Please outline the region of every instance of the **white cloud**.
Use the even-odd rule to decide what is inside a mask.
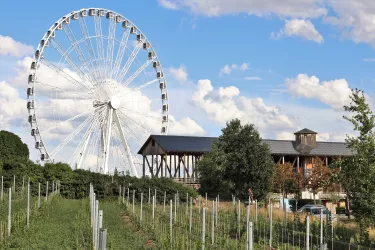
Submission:
[[[186,67],[183,65],[182,65],[178,68],[176,68],[172,67],[168,68],[168,71],[171,76],[176,80],[181,82],[186,81],[187,81],[188,77],[188,72],[187,74]]]
[[[171,115],[171,122],[169,132],[169,134],[180,135],[196,135],[194,136],[204,135],[206,132],[197,122],[190,118],[189,117],[183,118],[179,121],[176,121]]]
[[[233,86],[227,87],[225,88],[221,87],[217,90],[214,90],[210,80],[206,79],[207,80],[199,80],[192,98],[193,101],[196,106],[206,112],[208,118],[225,127],[226,122],[232,119],[237,118],[244,122],[254,123],[261,131],[272,130],[276,130],[288,128],[293,128],[295,125],[293,119],[285,114],[281,114],[279,110],[276,106],[267,106],[264,102],[262,98],[248,98],[240,95],[240,90]]]
[[[325,21],[343,30],[344,37],[350,38],[357,43],[362,42],[372,44],[370,45],[375,46],[375,22],[373,21],[375,17],[375,4],[373,1],[369,0],[343,1],[339,0],[329,0],[329,5],[333,8],[335,15],[328,16]]]
[[[262,78],[255,76],[248,76],[243,78],[246,80],[251,81],[259,81],[264,80]]]
[[[217,16],[233,14],[245,13],[249,15],[264,16],[274,14],[283,17],[313,18],[322,16],[327,13],[327,9],[322,5],[323,1],[321,0],[268,0],[266,4],[263,0],[190,0],[178,0],[173,2],[179,7],[177,8],[186,7],[195,14],[206,16]]]
[[[245,71],[249,69],[248,63],[242,63],[241,65],[233,64],[231,65],[227,64],[222,68],[220,70],[219,75],[220,77],[224,75],[230,75],[234,69],[235,70]]]
[[[322,43],[324,40],[322,36],[315,28],[311,21],[307,20],[299,19],[293,19],[291,20],[287,20],[286,19],[284,28],[277,34],[272,33],[271,36],[276,39],[277,39],[283,36],[300,37],[307,40],[313,41],[317,43]]]
[[[178,10],[179,8],[178,4],[175,2],[167,0],[158,0],[159,5],[160,5],[165,8],[173,10]]]
[[[13,87],[8,83],[3,80],[0,84],[0,104],[1,102],[0,109],[0,129],[9,129],[12,122],[18,121],[27,120],[27,116],[26,101],[20,97],[17,89]],[[21,125],[25,123],[19,124]]]
[[[14,39],[8,36],[4,36],[0,35],[0,55],[6,55],[18,57],[22,57],[33,53],[33,47],[29,45],[26,45],[14,40]]]
[[[348,104],[350,101],[351,90],[348,83],[345,79],[340,79],[320,82],[319,78],[315,76],[310,77],[305,74],[300,74],[295,78],[286,79],[286,85],[288,89],[291,94],[298,97],[302,97],[310,99],[316,99],[330,106],[336,110],[342,110],[344,105]]]

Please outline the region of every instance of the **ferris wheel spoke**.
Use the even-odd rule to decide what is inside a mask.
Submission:
[[[84,142],[82,149],[79,152],[79,159],[77,165],[77,169],[80,169],[82,165],[82,162],[86,155],[85,154],[87,150],[88,145],[92,135],[93,129],[94,129],[96,124],[95,123],[95,122],[91,124],[89,129],[86,133],[84,137],[85,139],[83,140]]]
[[[42,131],[40,131],[41,135],[42,133],[46,133],[60,126],[62,123],[69,122],[84,116],[90,113],[92,113],[92,110],[84,112],[83,112],[66,120],[62,121],[60,121],[52,126],[51,126],[48,128]]]
[[[124,66],[121,70],[119,76],[115,78],[117,82],[122,82],[124,77],[125,77],[129,69],[136,57],[138,53],[141,48],[142,47],[138,44],[137,43],[133,50],[127,61]]]
[[[152,61],[153,60],[147,60],[144,64],[139,67],[124,83],[124,85],[125,87],[129,85],[141,72],[143,72],[146,67],[149,66]]]
[[[120,109],[127,110],[125,111],[139,116],[145,117],[143,116],[148,116],[146,117],[150,118],[160,121],[161,117],[157,117],[153,116],[148,113],[144,113],[130,109],[128,109],[123,107]],[[122,111],[121,113],[125,115]]]
[[[37,107],[39,106],[34,106],[34,109],[39,110],[51,109],[52,111],[54,108],[58,108],[67,107],[75,106],[78,104],[72,103],[71,104],[57,105],[52,105]],[[80,106],[92,106],[92,104],[80,104]]]
[[[114,66],[111,74],[111,78],[113,79],[117,76],[122,60],[124,53],[126,49],[129,36],[130,32],[130,29],[127,29],[123,34],[119,47],[116,58]]]
[[[51,159],[53,159],[57,153],[69,143],[80,131],[92,121],[92,115],[91,115],[79,126],[67,137],[52,151],[50,155],[49,155]]]
[[[91,89],[86,85],[79,81],[78,81],[71,76],[63,70],[51,62],[45,59],[44,59],[40,61],[40,62],[45,65],[58,74],[74,85],[80,87],[80,89],[85,91],[87,91],[81,88],[84,88],[90,91],[91,93]],[[59,88],[58,86],[57,88]]]
[[[101,19],[100,15],[96,15],[94,18],[95,26],[95,30],[96,38],[98,61],[99,59],[100,69],[101,79],[102,81],[105,80],[105,74],[104,70],[105,66],[103,61],[104,59],[104,47],[102,30]]]
[[[122,141],[124,148],[127,153],[129,157],[129,162],[130,164],[134,175],[138,178],[138,173],[134,165],[133,158],[132,154],[131,154],[129,146],[124,134],[120,120],[116,111],[114,113],[115,121],[117,124],[118,130],[121,136],[120,137]]]
[[[150,85],[159,81],[159,79],[155,79],[153,80],[152,80],[136,88],[130,89],[132,92],[140,90]]]
[[[109,29],[107,53],[106,62],[106,77],[109,78],[111,77],[112,68],[113,52],[114,44],[114,40],[116,28],[116,23],[114,15],[113,17],[109,19]]]
[[[134,124],[139,128],[140,128],[143,133],[148,134],[152,134],[152,132],[148,129],[143,126],[127,115],[120,110],[119,110],[121,115],[128,121],[132,122]],[[129,126],[127,127],[131,130]]]
[[[63,29],[74,50],[82,66],[85,63],[86,59],[84,55],[80,46],[80,43],[78,43],[76,38],[73,33],[69,25],[68,24],[64,25],[63,24]],[[95,77],[94,79],[91,71],[93,71],[87,66],[82,68],[84,69],[83,70],[88,79],[90,79],[90,82],[94,82],[95,81]]]
[[[92,85],[89,78],[82,72],[73,60],[69,55],[63,48],[55,39],[50,39],[51,43],[53,46],[67,63],[71,66],[74,71],[75,71],[84,83],[88,82]],[[93,87],[88,85],[87,85],[88,88]]]
[[[92,42],[90,38],[89,31],[84,17],[80,17],[82,18],[79,18],[79,22],[81,33],[83,37],[85,46],[89,59],[90,60],[94,60],[95,58],[95,52],[93,47]],[[94,72],[96,72],[95,70]]]

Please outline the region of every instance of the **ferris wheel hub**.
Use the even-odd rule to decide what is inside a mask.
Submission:
[[[112,96],[109,102],[110,106],[114,109],[115,109],[115,110],[119,108],[121,103],[119,98],[116,96]]]

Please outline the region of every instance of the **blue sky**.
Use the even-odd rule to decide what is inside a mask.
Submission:
[[[51,25],[63,15],[82,8],[99,7],[110,9],[122,14],[137,25],[152,43],[167,75],[171,112],[177,123],[188,117],[195,123],[181,123],[170,133],[217,136],[227,120],[238,117],[244,121],[256,124],[262,135],[267,138],[290,139],[294,131],[306,127],[319,132],[321,140],[343,141],[346,133],[353,133],[350,124],[341,118],[343,114],[342,105],[347,103],[351,87],[363,89],[369,97],[369,102],[373,104],[374,65],[375,25],[371,22],[375,17],[372,13],[375,9],[371,1],[303,0],[299,2],[288,0],[270,1],[269,6],[262,4],[262,0],[180,0],[96,1],[68,1],[61,2],[42,1],[17,3],[10,1],[1,1],[0,8],[5,10],[0,17],[0,36],[9,37],[18,42],[35,48],[41,38]],[[0,79],[19,91],[20,98],[25,98],[23,86],[12,82],[17,62],[30,55],[29,51],[17,56],[8,52],[0,45]],[[22,126],[16,126],[17,116],[12,114],[1,126],[22,134]],[[0,108],[0,117],[10,115]],[[0,100],[10,97],[0,93]]]

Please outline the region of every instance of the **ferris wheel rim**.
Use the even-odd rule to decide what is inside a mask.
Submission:
[[[160,72],[164,72],[158,56],[152,44],[143,32],[131,21],[123,15],[111,10],[102,8],[82,8],[82,9],[74,11],[64,16],[57,21],[48,30],[44,35],[42,39],[48,43],[52,39],[54,34],[60,25],[64,25],[64,21],[67,19],[71,19],[73,15],[80,15],[80,13],[84,11],[88,12],[91,10],[95,10],[95,12],[102,11],[104,12],[104,17],[103,15],[99,16],[100,18],[105,17],[105,14],[110,13],[114,14],[114,18],[118,16],[121,17],[121,22],[128,21],[130,26],[128,27],[135,27],[137,32],[136,34],[141,34],[143,38],[142,42],[147,42],[150,48],[146,51],[153,51],[154,56],[151,62],[155,61],[158,62],[158,67]],[[39,42],[35,53],[32,62],[35,62],[36,68],[34,69],[30,69],[30,75],[34,75],[34,80],[32,83],[32,88],[33,94],[30,99],[28,94],[28,100],[32,100],[34,105],[37,104],[35,91],[37,90],[36,82],[36,78],[38,74],[38,67],[42,62],[43,57],[43,53],[46,47],[47,47],[46,43],[42,44]],[[53,160],[49,157],[51,152],[47,148],[43,141],[43,137],[41,131],[40,131],[33,135],[36,142],[40,142],[42,146],[38,148],[41,154],[45,154],[46,156],[47,162]],[[32,128],[34,127],[38,130],[39,127],[38,122],[38,118],[36,108],[32,108],[34,109],[29,109],[29,120],[31,118],[33,122],[30,122]],[[162,111],[162,114],[168,117],[170,112],[169,99],[165,99],[167,100],[162,100],[162,106],[165,102],[168,108],[166,111]],[[168,94],[167,83],[166,85],[165,76],[163,73],[163,77],[165,85],[163,89],[162,93]],[[167,134],[169,127],[169,119],[167,119],[164,133]],[[81,41],[74,46],[76,46],[86,40],[96,36],[86,37]],[[84,17],[80,16],[79,18],[87,18],[90,16],[88,15]],[[35,55],[39,51],[39,56]],[[74,49],[72,48],[68,54]],[[163,120],[162,127],[163,127],[164,122]],[[157,71],[156,67],[154,71]],[[34,122],[35,126],[32,126]],[[124,31],[120,33],[127,32]]]

